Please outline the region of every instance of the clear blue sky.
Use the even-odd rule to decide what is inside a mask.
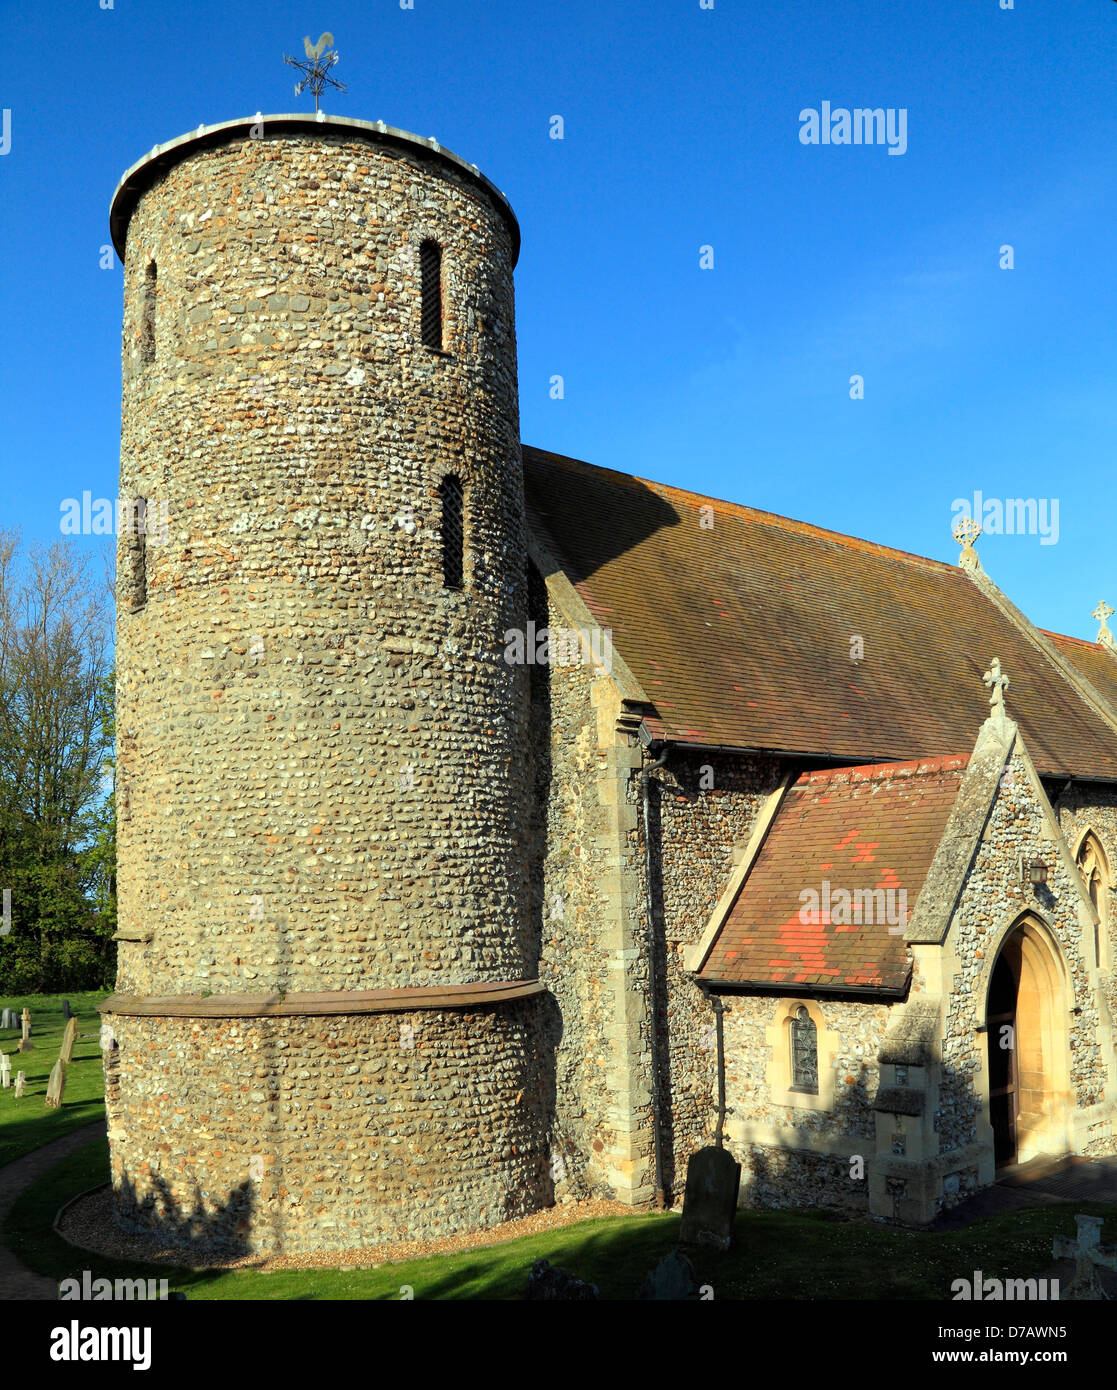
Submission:
[[[1110,0],[951,0],[936,6],[904,0],[783,0],[778,4],[688,0],[420,0],[329,0],[328,5],[201,0],[46,0],[33,6],[2,2],[7,54],[0,105],[10,111],[11,149],[0,161],[3,436],[0,524],[54,540],[65,496],[115,496],[119,445],[121,268],[99,269],[110,197],[121,172],[153,146],[205,122],[306,108],[281,57],[332,29],[347,90],[324,108],[430,135],[481,168],[507,193],[524,231],[517,289],[522,436],[528,443],[952,561],[951,502],[965,495],[1059,499],[1059,539],[987,535],[978,545],[987,571],[1039,625],[1093,637],[1090,611],[1102,595],[1117,604],[1112,538],[1117,311],[1112,236],[1117,223],[1117,5]],[[908,149],[801,144],[799,111],[821,105],[907,109]],[[1015,269],[999,269],[999,247],[1014,246]],[[865,400],[850,400],[851,375],[864,376]],[[552,115],[564,117],[565,140],[548,138]],[[565,377],[565,399],[550,399],[551,375]],[[699,269],[702,245],[714,247],[714,269]]]

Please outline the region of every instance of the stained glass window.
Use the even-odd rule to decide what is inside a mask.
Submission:
[[[805,1007],[800,1006],[792,1017],[790,1030],[792,1074],[792,1090],[818,1095],[818,1064],[816,1028]]]

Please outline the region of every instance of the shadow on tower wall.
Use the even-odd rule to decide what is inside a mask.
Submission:
[[[240,1257],[254,1253],[252,1236],[256,1210],[254,1184],[247,1179],[231,1192],[225,1204],[207,1211],[200,1190],[196,1188],[193,1208],[189,1210],[178,1203],[168,1185],[161,1177],[154,1175],[143,1198],[126,1171],[118,1181],[114,1179],[114,1208],[117,1225],[124,1231],[196,1255],[203,1261],[218,1253],[232,1257]]]

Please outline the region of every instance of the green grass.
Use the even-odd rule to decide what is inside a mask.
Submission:
[[[532,1261],[541,1256],[598,1285],[603,1299],[631,1300],[647,1272],[675,1245],[679,1218],[670,1214],[639,1214],[584,1222],[555,1231],[458,1254],[403,1261],[368,1270],[293,1271],[193,1271],[107,1261],[69,1247],[49,1229],[55,1213],[69,1197],[108,1178],[107,1144],[101,1140],[78,1151],[29,1188],[15,1205],[3,1230],[5,1242],[31,1269],[59,1280],[89,1269],[94,1277],[165,1277],[192,1300],[393,1300],[408,1286],[419,1300],[513,1300],[521,1298]],[[905,1232],[869,1222],[848,1222],[805,1213],[742,1211],[737,1218],[735,1249],[726,1255],[699,1255],[695,1265],[700,1282],[711,1284],[716,1300],[792,1299],[949,1300],[951,1282],[981,1269],[987,1277],[1036,1278],[1052,1265],[1052,1237],[1074,1234],[1077,1211],[1104,1216],[1103,1244],[1117,1244],[1117,1207],[1075,1203],[1039,1207],[989,1218],[963,1230],[938,1233]]]
[[[24,1055],[16,1052],[21,1030],[0,1031],[0,1051],[11,1054],[12,1088],[0,1091],[0,1165],[6,1164],[66,1133],[103,1116],[103,1067],[99,1036],[101,1021],[95,1007],[108,996],[108,990],[64,995],[0,996],[0,1007],[31,1010],[33,1051]],[[68,1066],[62,1107],[50,1110],[44,1105],[50,1071],[57,1059],[65,1025],[61,1009],[64,996],[79,1019],[79,1039],[75,1044],[72,1063]],[[25,1094],[17,1100],[13,1087],[18,1070],[26,1072]],[[80,1033],[98,1034],[90,1040],[81,1040]]]

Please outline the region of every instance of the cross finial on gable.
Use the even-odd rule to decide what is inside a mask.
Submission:
[[[959,518],[952,531],[953,537],[963,548],[959,556],[958,564],[964,568],[980,568],[980,561],[973,543],[982,532],[981,525],[974,518],[967,516]]]
[[[1115,612],[1114,608],[1107,604],[1103,598],[1093,611],[1092,616],[1099,621],[1100,627],[1096,639],[1098,643],[1114,648],[1117,644],[1112,633],[1107,626],[1107,619]]]
[[[1002,673],[1001,666],[998,658],[994,657],[989,668],[983,675],[983,681],[990,689],[990,704],[993,716],[1002,719],[1007,717],[1004,699],[1004,693],[1010,684],[1009,678]]]

